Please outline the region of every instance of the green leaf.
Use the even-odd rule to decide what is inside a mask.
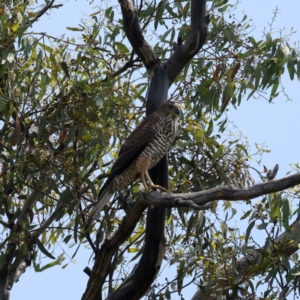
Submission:
[[[5,107],[5,103],[1,97],[0,98],[0,111],[2,111]]]
[[[65,260],[65,256],[66,255],[62,254],[58,256],[56,260],[52,262],[47,264],[44,266],[40,268],[39,268],[38,272],[41,272],[49,268],[53,267],[57,265],[59,265]]]
[[[112,11],[113,7],[114,6],[109,7],[105,12],[106,19],[107,17],[108,19]]]
[[[0,77],[2,77],[2,76],[5,72],[6,71],[8,66],[8,62],[6,61],[5,63],[0,65]]]
[[[166,9],[171,16],[177,18],[177,14],[172,10],[174,9],[170,7],[169,2],[167,2],[165,6]]]
[[[165,294],[166,299],[169,299],[167,300],[171,299],[171,294],[169,288],[167,288]]]
[[[67,27],[65,28],[71,31],[83,31],[83,29],[79,28],[71,27]]]
[[[183,283],[183,278],[185,277],[185,273],[184,269],[185,265],[185,261],[183,258],[180,262],[179,266],[177,270],[177,274],[178,274],[177,278],[177,282],[178,292],[180,294],[182,289]]]
[[[79,244],[71,258],[72,259],[75,257],[81,245],[80,242]]]
[[[256,41],[253,37],[248,37],[249,40],[255,48],[258,48],[259,47],[257,42]]]
[[[291,209],[290,202],[287,200],[286,199],[283,203],[282,212],[282,217],[283,225],[287,231],[291,232],[290,229],[289,222],[289,218],[291,214]]]
[[[209,123],[209,125],[207,129],[205,134],[207,135],[205,136],[210,136],[213,130],[213,120],[211,119]]]
[[[223,30],[224,37],[225,36],[229,41],[234,42],[236,41],[236,38],[233,31],[229,29],[229,30],[225,28]]]
[[[118,50],[122,53],[128,53],[129,51],[125,44],[119,42],[115,42],[115,46],[116,45]]]
[[[270,101],[277,96],[275,95],[277,94],[275,94],[279,86],[279,81],[276,81],[273,85],[271,92],[270,99]]]
[[[293,59],[289,59],[288,63],[287,64],[288,71],[290,76],[290,79],[293,80],[294,78],[295,69],[294,67],[294,63]]]
[[[67,63],[64,61],[62,61],[61,64],[61,66],[65,74],[69,79],[70,77]]]
[[[235,87],[235,83],[234,82],[231,82],[227,83],[227,84],[223,92],[223,99],[226,100],[231,97],[232,97]]]
[[[46,250],[46,249],[39,239],[37,237],[36,242],[36,243],[38,247],[41,251],[41,252],[47,256],[48,257],[52,259],[55,259],[55,257]]]
[[[95,187],[95,186],[87,177],[85,180],[88,186],[92,192],[94,199],[97,199],[97,193]]]
[[[244,215],[239,219],[241,220],[245,219],[249,216],[252,211],[253,210],[250,210],[244,213]]]
[[[143,18],[148,17],[154,13],[155,12],[155,8],[154,7],[149,5],[147,9],[145,10],[141,10],[139,14],[139,16]]]
[[[71,233],[70,235],[68,235],[64,238],[63,242],[67,244],[70,240],[72,237]]]
[[[297,63],[297,78],[299,82],[300,80],[300,60],[298,60]]]
[[[60,197],[57,203],[57,209],[60,209],[63,204],[69,204],[71,199],[70,194],[71,196],[71,193],[69,187],[67,187],[60,195]]]
[[[255,224],[255,220],[253,220],[249,225],[246,231],[245,243],[247,243],[250,235],[251,231]]]
[[[158,24],[158,22],[161,22],[163,14],[165,7],[165,1],[160,1],[160,2],[157,7],[155,19],[155,22],[154,27],[156,31]]]
[[[257,228],[259,230],[263,230],[267,228],[268,224],[269,223],[262,223],[258,225]]]
[[[255,71],[255,89],[257,89],[258,88],[261,77],[261,65],[260,61],[259,61],[256,66]]]

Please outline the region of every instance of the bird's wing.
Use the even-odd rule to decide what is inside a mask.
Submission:
[[[160,115],[156,113],[152,113],[139,124],[131,133],[125,141],[123,145],[120,150],[118,158],[114,164],[111,171],[110,175],[106,181],[98,195],[98,199],[101,199],[104,191],[107,191],[108,186],[111,184],[114,177],[119,174],[136,159],[154,137],[156,133],[154,129],[154,125],[160,120]]]

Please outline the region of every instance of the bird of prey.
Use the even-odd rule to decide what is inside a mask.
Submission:
[[[148,193],[151,189],[157,189],[163,191],[167,191],[166,189],[153,183],[149,175],[148,170],[154,167],[168,151],[177,133],[178,125],[178,119],[180,112],[180,105],[175,102],[168,101],[161,105],[158,109],[143,120],[128,137],[121,148],[117,159],[112,168],[110,175],[100,191],[98,197],[98,201],[91,214],[87,226],[100,214],[111,197],[115,192],[124,188],[136,180],[140,179],[145,187],[144,193]],[[148,179],[148,185],[146,181]]]

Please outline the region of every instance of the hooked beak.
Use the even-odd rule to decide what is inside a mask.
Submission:
[[[175,107],[175,108],[174,112],[179,116],[181,113],[181,107],[179,106],[180,107]]]

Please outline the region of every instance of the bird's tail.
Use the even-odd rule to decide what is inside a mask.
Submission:
[[[84,227],[88,228],[93,221],[97,218],[99,217],[100,213],[104,208],[107,203],[113,194],[110,190],[110,188],[109,186],[104,189],[106,190],[101,191],[98,198],[97,203],[93,209],[90,215],[86,222],[86,226]]]

